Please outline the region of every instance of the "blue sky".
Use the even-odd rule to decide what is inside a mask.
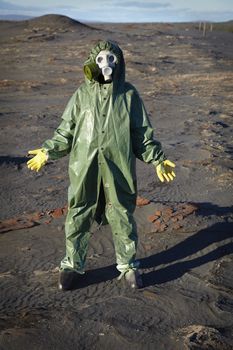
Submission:
[[[233,19],[233,0],[160,0],[156,1],[152,0],[65,0],[19,0],[0,0],[0,15],[16,15],[39,16],[44,14],[53,13],[66,15],[81,21],[125,22],[175,22],[203,20],[212,21],[225,21]]]

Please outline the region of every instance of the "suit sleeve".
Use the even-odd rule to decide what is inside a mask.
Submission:
[[[72,145],[74,133],[75,126],[75,122],[77,117],[78,111],[77,96],[76,92],[69,101],[61,118],[62,120],[60,124],[54,133],[54,136],[50,139],[44,142],[42,146],[46,151],[48,155],[48,159],[52,159],[53,160],[58,159],[70,153]]]
[[[166,159],[166,157],[162,149],[161,143],[154,139],[153,130],[150,122],[144,105],[137,91],[134,91],[131,97],[130,109],[131,119],[131,134],[133,149],[133,151],[136,157],[146,163],[151,163],[156,166]]]

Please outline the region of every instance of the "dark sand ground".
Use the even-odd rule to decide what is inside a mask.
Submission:
[[[1,118],[1,153],[0,158],[1,180],[1,206],[0,323],[0,350],[123,349],[139,349],[172,350],[193,349],[218,350],[233,349],[233,215],[232,206],[233,190],[232,132],[233,102],[233,37],[231,33],[216,32],[208,33],[205,39],[193,26],[156,24],[95,25],[94,29],[61,17],[50,16],[27,22],[0,22]],[[98,228],[94,225],[87,261],[87,274],[74,291],[64,292],[57,291],[58,265],[64,254],[64,223],[68,181],[67,171],[68,157],[50,163],[37,175],[26,168],[27,150],[40,147],[44,140],[51,137],[69,98],[83,80],[82,65],[91,47],[98,39],[115,39],[124,51],[128,80],[137,87],[147,108],[156,136],[162,143],[167,156],[176,163],[176,180],[168,185],[159,183],[152,166],[138,162],[138,181],[139,195],[150,200],[148,205],[138,207],[135,212],[140,240],[138,255],[145,288],[134,292],[128,290],[123,282],[118,282],[111,233],[108,226]]]

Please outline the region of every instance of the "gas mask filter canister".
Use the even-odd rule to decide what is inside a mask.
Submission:
[[[97,79],[100,74],[101,74],[101,70],[100,69],[96,63],[89,63],[84,66],[84,73],[88,80]]]

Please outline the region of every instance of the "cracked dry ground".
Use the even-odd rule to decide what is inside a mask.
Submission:
[[[51,17],[49,25],[38,22],[33,26],[7,27],[1,23],[1,132],[1,230],[1,246],[0,350],[31,349],[149,349],[168,350],[197,349],[220,350],[233,348],[233,284],[232,261],[233,253],[232,232],[232,106],[232,35],[227,33],[209,33],[205,39],[190,26],[187,31],[181,26],[159,25],[96,25],[94,30],[80,25],[63,27]],[[167,156],[176,163],[176,180],[169,185],[159,184],[153,167],[137,162],[139,201],[135,214],[140,238],[138,254],[141,264],[144,288],[135,292],[128,290],[123,282],[117,281],[113,244],[109,227],[93,227],[88,254],[86,275],[72,292],[62,293],[57,290],[58,264],[64,253],[64,222],[68,182],[67,173],[67,158],[49,164],[37,175],[26,169],[27,151],[40,146],[42,141],[51,136],[69,97],[83,80],[82,64],[94,42],[102,38],[116,39],[124,50],[127,70],[127,79],[137,87],[144,101],[157,137],[162,143]]]

